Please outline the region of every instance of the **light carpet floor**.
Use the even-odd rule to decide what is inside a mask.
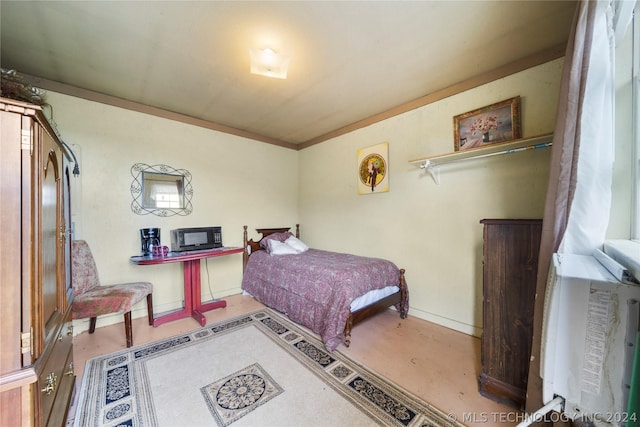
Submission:
[[[446,415],[394,384],[354,361],[339,351],[328,353],[316,337],[271,310],[265,308],[170,338],[93,359],[86,364],[74,426],[174,426],[181,425],[198,426],[213,425],[228,426],[324,426],[329,425],[450,426],[459,425],[448,419]]]

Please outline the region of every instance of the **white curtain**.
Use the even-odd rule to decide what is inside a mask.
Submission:
[[[541,245],[539,258],[530,369],[528,379],[526,408],[527,412],[535,411],[548,402],[542,402],[542,382],[540,376],[540,346],[546,284],[553,252],[590,254],[603,243],[609,219],[614,145],[613,117],[614,111],[614,53],[612,20],[613,16],[611,1],[583,0],[578,3],[573,25],[567,45],[552,149],[548,188],[545,204]]]
[[[578,152],[574,198],[569,210],[569,215],[564,235],[557,252],[589,255],[604,242],[609,216],[611,201],[611,189],[614,154],[614,71],[615,46],[613,26],[613,11],[609,1],[592,2],[595,9],[593,15],[593,31],[590,48],[583,64],[586,68],[581,82],[584,89],[581,99],[575,99],[579,104],[579,114],[576,118],[578,128],[575,142],[578,146]]]

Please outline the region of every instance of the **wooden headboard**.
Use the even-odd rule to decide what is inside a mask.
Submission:
[[[250,254],[256,251],[263,250],[260,246],[260,241],[264,238],[271,234],[277,233],[281,233],[289,231],[291,227],[275,228],[260,228],[255,230],[262,235],[258,241],[254,241],[253,239],[248,240],[248,231],[247,233],[248,226],[243,226],[244,230],[244,236],[243,240],[244,242],[243,265],[243,270],[247,263]],[[299,228],[299,224],[296,224],[295,238],[300,238]]]

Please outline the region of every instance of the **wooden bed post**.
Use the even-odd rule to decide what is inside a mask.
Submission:
[[[295,237],[297,238],[301,237],[300,236],[299,228],[300,224],[296,224],[296,230]]]
[[[244,246],[243,259],[243,272],[244,272],[246,265],[248,261],[249,254],[248,251],[248,235],[247,230],[248,226],[244,224],[243,228],[244,228],[243,248]]]
[[[405,277],[405,269],[400,269],[400,282],[399,286],[400,290],[400,317],[404,320],[408,315],[409,308],[408,299],[408,288]]]

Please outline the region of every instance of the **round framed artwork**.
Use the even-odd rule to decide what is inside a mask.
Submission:
[[[379,192],[384,192],[388,191],[388,167],[387,163],[388,143],[384,143],[374,146],[358,150],[358,164],[359,186],[359,194],[367,194]]]

